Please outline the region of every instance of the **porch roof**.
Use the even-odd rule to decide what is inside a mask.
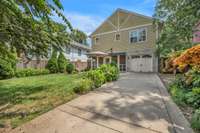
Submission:
[[[106,56],[110,54],[104,52],[98,51],[95,51],[87,53],[88,56]]]

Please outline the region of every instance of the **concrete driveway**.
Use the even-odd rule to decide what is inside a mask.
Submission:
[[[189,126],[189,125],[177,107],[172,101],[169,96],[165,88],[159,78],[156,74],[132,73],[123,73],[118,81],[105,85],[97,90],[87,94],[79,97],[63,105],[62,105],[51,111],[12,131],[14,133],[159,133],[173,133],[177,132],[184,133],[191,133],[192,131]]]

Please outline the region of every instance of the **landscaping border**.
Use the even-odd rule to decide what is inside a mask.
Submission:
[[[163,97],[163,100],[165,104],[168,114],[171,120],[173,125],[172,125],[176,133],[194,133],[193,129],[191,128],[190,124],[184,116],[182,112],[179,108],[173,101],[167,90],[167,88],[159,74],[157,74],[158,79],[161,81],[160,84],[162,87],[163,88],[158,88],[160,91]]]

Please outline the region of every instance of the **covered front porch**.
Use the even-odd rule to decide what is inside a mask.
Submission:
[[[126,70],[126,53],[122,52],[114,53],[106,53],[98,51],[94,52],[92,52],[87,55],[90,57],[90,68],[94,69],[97,68],[103,64],[107,64],[116,63],[118,67],[121,72],[125,72]]]

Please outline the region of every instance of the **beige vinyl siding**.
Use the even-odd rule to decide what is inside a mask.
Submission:
[[[113,51],[130,51],[130,49],[135,49],[133,50],[142,49],[154,49],[155,47],[156,39],[156,35],[155,33],[152,25],[145,27],[140,27],[142,28],[146,28],[147,30],[147,34],[146,41],[144,42],[134,43],[130,43],[129,34],[130,31],[135,30],[135,28],[131,28],[133,29],[118,32],[110,33],[102,35],[98,35],[97,37],[99,38],[99,43],[97,44],[93,43],[95,41],[95,37],[92,38],[92,46],[92,51],[100,51],[109,52],[107,51],[111,48],[113,48]],[[120,39],[119,41],[115,41],[115,34],[118,33],[120,34]],[[136,29],[138,29],[137,27]]]
[[[121,28],[125,28],[132,27],[140,25],[148,24],[154,22],[152,20],[138,16],[131,14],[131,15],[126,23],[121,26]]]

